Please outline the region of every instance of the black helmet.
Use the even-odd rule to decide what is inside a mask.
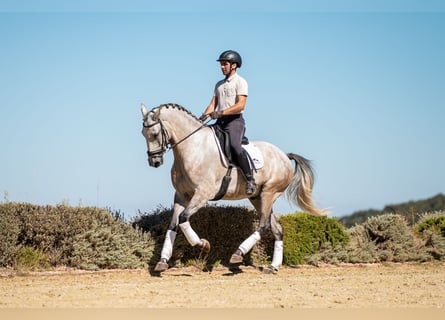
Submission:
[[[228,61],[231,63],[237,63],[237,67],[240,68],[242,63],[242,60],[240,55],[235,51],[231,50],[226,50],[228,51],[225,51],[220,55],[218,60],[216,61]]]

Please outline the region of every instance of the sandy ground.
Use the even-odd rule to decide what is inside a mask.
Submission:
[[[445,264],[392,264],[388,265],[338,266],[282,268],[278,274],[269,275],[263,274],[253,267],[241,267],[240,272],[232,272],[222,266],[206,273],[192,268],[170,269],[160,276],[151,276],[147,270],[126,271],[118,270],[95,272],[64,270],[36,273],[20,276],[7,270],[0,271],[0,308],[179,308],[352,308],[445,308]]]

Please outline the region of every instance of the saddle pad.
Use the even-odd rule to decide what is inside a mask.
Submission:
[[[260,150],[254,143],[250,142],[247,144],[242,144],[242,146],[247,153],[248,153],[251,160],[249,162],[252,167],[253,164],[254,168],[252,169],[261,169],[264,165],[263,155],[262,154]],[[213,127],[211,127],[214,138],[218,148],[221,159],[222,162],[225,167],[228,167],[228,161],[222,149],[219,141],[217,136],[216,135]]]
[[[251,162],[254,166],[254,169],[261,169],[264,165],[264,161],[263,156],[260,150],[254,143],[250,142],[247,144],[243,144],[242,146],[246,151],[249,155]]]

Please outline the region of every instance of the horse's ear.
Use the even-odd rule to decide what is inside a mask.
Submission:
[[[141,103],[141,110],[143,117],[147,117],[146,116],[148,113],[148,111],[143,103]]]

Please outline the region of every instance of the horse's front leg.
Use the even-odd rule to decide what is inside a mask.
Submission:
[[[183,201],[178,200],[183,198],[176,194],[175,193],[174,209],[172,218],[169,226],[166,233],[161,253],[161,257],[159,262],[155,265],[154,271],[158,272],[162,272],[168,269],[168,262],[172,256],[174,241],[175,241],[178,229],[178,222],[179,214],[184,211],[185,207]]]
[[[204,196],[199,196],[199,194],[195,194],[191,200],[187,199],[183,196],[177,193],[175,195],[175,200],[173,216],[166,234],[161,254],[161,259],[156,265],[154,271],[158,272],[162,272],[168,269],[168,262],[172,256],[173,246],[178,230],[178,226],[180,227],[186,238],[191,245],[194,246],[198,245],[202,247],[204,252],[210,252],[210,245],[208,241],[204,239],[200,239],[189,223],[189,218],[203,206],[204,206],[208,199]]]
[[[179,215],[178,220],[179,226],[184,235],[191,246],[195,246],[197,245],[202,247],[203,252],[208,253],[210,250],[210,243],[205,239],[201,239],[193,229],[191,226],[189,221],[190,217],[206,204],[206,203],[211,197],[205,193],[207,192],[200,192],[200,188],[195,189],[195,193],[185,208]]]

